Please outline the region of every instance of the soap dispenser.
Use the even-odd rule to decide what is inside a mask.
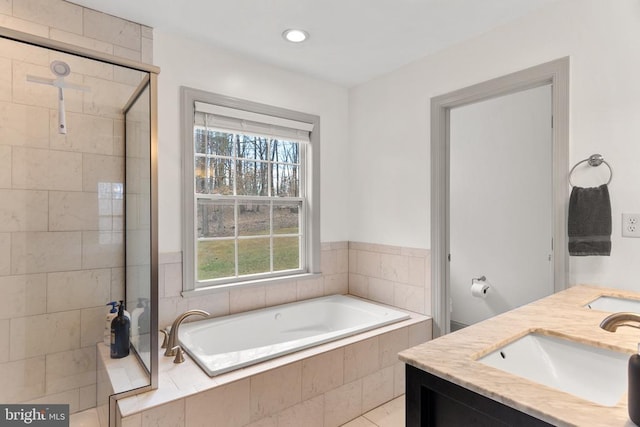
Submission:
[[[130,319],[124,315],[124,306],[123,301],[120,301],[117,317],[112,320],[111,327],[111,337],[110,358],[122,358],[129,355],[130,339]]]
[[[118,303],[115,300],[106,304],[107,306],[111,306],[108,313],[107,312],[104,333],[104,344],[109,347],[111,343],[111,324],[113,320],[117,315],[118,311],[116,307]]]
[[[632,355],[629,360],[628,369],[628,413],[631,420],[636,425],[640,426],[640,342],[638,345],[638,352]]]

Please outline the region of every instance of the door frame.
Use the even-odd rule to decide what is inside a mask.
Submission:
[[[431,265],[433,333],[434,338],[450,332],[450,309],[449,260],[450,248],[449,238],[450,148],[450,109],[545,85],[552,84],[552,143],[553,147],[552,158],[553,253],[554,287],[555,292],[565,289],[568,283],[568,255],[566,249],[566,228],[568,189],[567,181],[569,160],[569,80],[570,62],[569,57],[565,57],[435,97],[431,99]]]

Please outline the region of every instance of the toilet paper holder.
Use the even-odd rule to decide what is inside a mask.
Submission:
[[[475,283],[480,282],[484,282],[486,281],[486,277],[484,276],[483,276],[476,278],[472,278],[471,284],[473,285]]]

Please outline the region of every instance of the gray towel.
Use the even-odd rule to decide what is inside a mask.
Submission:
[[[587,188],[573,187],[570,197],[568,217],[568,248],[571,256],[609,256],[611,251],[611,237],[612,225],[610,199],[607,184],[597,187]]]

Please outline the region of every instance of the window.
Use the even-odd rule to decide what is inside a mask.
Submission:
[[[184,285],[185,291],[219,288],[244,283],[317,272],[319,267],[319,211],[318,206],[319,186],[317,176],[319,157],[318,117],[182,87],[184,138]]]

